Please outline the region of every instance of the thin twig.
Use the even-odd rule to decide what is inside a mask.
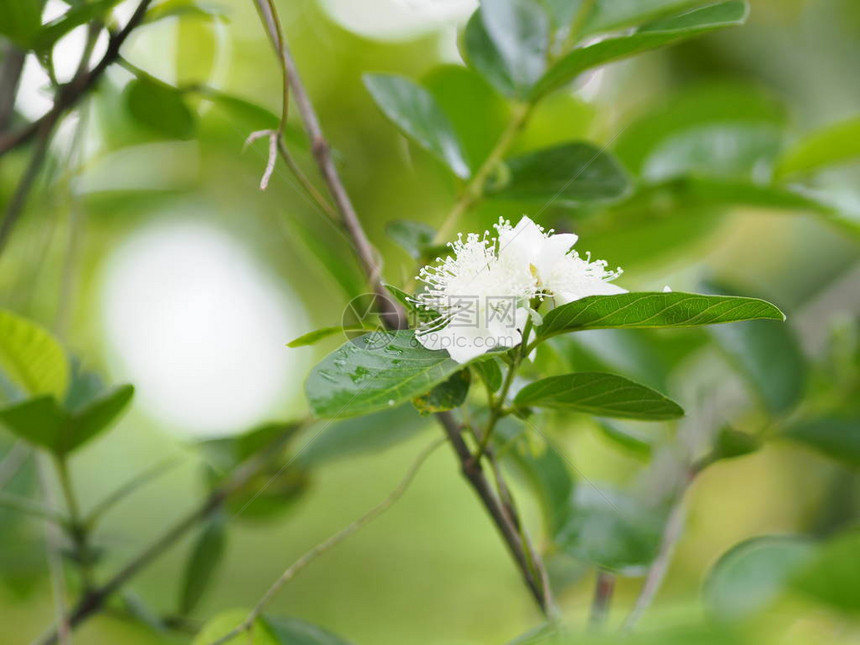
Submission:
[[[109,598],[119,590],[152,561],[164,553],[201,520],[205,519],[221,508],[225,501],[266,467],[270,462],[272,455],[278,454],[288,439],[293,436],[295,428],[291,425],[288,430],[262,450],[243,462],[223,484],[210,493],[203,503],[192,510],[141,552],[104,584],[87,592],[66,617],[69,627],[73,629],[102,609]],[[58,642],[58,633],[55,629],[38,642],[42,645],[51,645]]]
[[[93,507],[83,522],[88,528],[92,528],[104,514],[120,501],[139,488],[175,467],[180,463],[180,459],[173,457],[160,462],[136,475],[129,480]]]
[[[525,103],[515,106],[512,117],[491,151],[480,167],[465,186],[458,200],[446,216],[433,242],[439,244],[446,242],[456,228],[461,218],[468,210],[482,199],[487,180],[507,153],[517,136],[524,129],[535,103]]]
[[[58,527],[55,523],[50,522],[45,525],[45,544],[47,560],[51,577],[57,628],[56,626],[57,641],[62,645],[71,644],[71,633],[70,622],[66,609],[66,583],[63,570],[61,551],[62,536]],[[53,493],[49,484],[42,455],[36,455],[36,468],[46,504],[51,507],[54,503]]]
[[[284,572],[270,587],[245,620],[238,626],[217,640],[211,645],[221,645],[228,642],[243,632],[252,630],[255,622],[269,603],[285,584],[291,580],[314,560],[357,532],[385,512],[399,500],[407,490],[420,469],[431,455],[445,440],[440,439],[432,443],[421,452],[397,487],[382,501],[365,514],[337,533],[308,551],[289,567]]]
[[[0,462],[0,492],[13,479],[18,472],[30,453],[29,446],[23,441],[17,441]]]
[[[684,502],[682,493],[680,498],[673,507],[667,520],[661,540],[658,555],[649,570],[633,608],[622,625],[622,631],[631,631],[651,605],[662,584],[671,562],[675,547],[681,536],[684,523]]]
[[[608,617],[615,585],[615,576],[611,573],[602,569],[598,571],[595,586],[595,590],[589,622],[589,628],[596,631],[603,627]]]
[[[18,183],[5,211],[0,228],[0,254],[2,254],[14,227],[19,220],[22,214],[31,190],[37,178],[47,154],[52,133],[59,117],[59,113],[50,113],[50,117],[40,122],[37,143],[22,177]]]
[[[62,512],[54,508],[40,503],[26,497],[4,492],[0,492],[0,507],[6,508],[45,519],[53,522],[59,525],[67,525],[67,518]]]

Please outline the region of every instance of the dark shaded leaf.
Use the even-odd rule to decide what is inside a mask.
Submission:
[[[424,415],[450,410],[458,407],[463,404],[467,396],[471,382],[471,372],[466,368],[453,375],[447,380],[436,386],[427,393],[413,399],[413,404],[418,411]]]

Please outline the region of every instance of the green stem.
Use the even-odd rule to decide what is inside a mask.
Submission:
[[[533,327],[531,315],[526,320],[522,334],[523,339],[516,352],[512,363],[509,368],[501,389],[497,398],[492,397],[492,393],[488,392],[490,400],[490,414],[487,425],[477,451],[474,457],[475,461],[479,462],[486,452],[491,440],[493,432],[498,421],[504,414],[504,405],[517,371],[522,361],[528,354],[527,340]]]
[[[453,233],[457,226],[462,215],[483,198],[486,181],[507,153],[516,137],[524,127],[535,105],[534,101],[514,106],[512,118],[486,159],[466,185],[460,197],[446,217],[435,238],[434,243],[439,244],[444,243]]]
[[[85,524],[71,481],[66,458],[58,455],[55,460],[60,486],[69,512],[69,522],[67,531],[73,543],[83,585],[86,590],[92,588],[92,581],[88,530]]]

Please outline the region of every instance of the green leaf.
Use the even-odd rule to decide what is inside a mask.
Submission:
[[[552,442],[544,439],[539,449],[534,449],[523,435],[524,429],[510,419],[505,419],[497,425],[494,441],[499,447],[499,452],[505,464],[511,466],[518,475],[527,483],[540,504],[546,532],[551,536],[556,534],[568,520],[571,509],[570,501],[574,495],[575,482],[565,459]]]
[[[517,97],[518,91],[503,60],[499,51],[485,28],[481,10],[479,9],[473,13],[466,26],[462,39],[462,56],[467,65],[479,74],[491,85],[502,94],[508,97]]]
[[[474,363],[472,367],[482,380],[492,392],[498,391],[503,382],[503,375],[498,358],[494,358]]]
[[[386,74],[364,74],[364,83],[382,112],[406,135],[450,168],[458,177],[467,178],[471,175],[470,167],[458,138],[450,122],[428,90],[403,77]]]
[[[287,344],[287,347],[295,348],[313,345],[329,337],[340,333],[369,331],[367,328],[358,326],[351,327],[337,326],[331,326],[314,330],[294,339]]]
[[[727,27],[744,24],[748,14],[748,4],[743,0],[730,0],[700,8],[669,18],[648,24],[632,34],[606,39],[595,44],[573,50],[554,64],[538,82],[532,93],[532,97],[538,97],[566,85],[585,71],[644,52],[672,44]]]
[[[420,416],[410,403],[390,410],[385,410],[365,416],[334,422],[329,421],[321,422],[310,430],[312,438],[297,456],[298,460],[306,467],[314,467],[340,459],[368,453],[377,454],[396,444],[409,440],[428,427],[428,420]]]
[[[762,167],[769,167],[781,149],[783,136],[781,129],[774,124],[710,124],[684,130],[666,138],[652,151],[642,170],[643,177],[649,181],[659,181],[681,176],[696,176],[752,178],[754,172]]]
[[[223,637],[232,630],[243,623],[249,614],[251,610],[239,609],[232,609],[220,613],[205,623],[193,639],[192,645],[209,645]],[[242,633],[229,640],[225,645],[281,645],[282,641],[277,638],[265,618],[258,618],[254,623],[250,638],[248,633]]]
[[[265,619],[269,628],[278,640],[279,645],[350,645],[350,642],[320,627],[292,617],[278,617],[266,616]]]
[[[405,220],[395,220],[386,224],[385,230],[388,236],[415,259],[421,259],[429,248],[433,247],[436,230],[427,224]]]
[[[614,422],[608,419],[600,419],[595,425],[604,436],[617,445],[626,450],[636,457],[646,461],[650,459],[654,451],[654,446],[652,442],[643,437],[638,436],[617,422]]]
[[[0,34],[7,37],[18,46],[23,49],[29,49],[35,36],[40,29],[43,2],[35,0],[3,0],[0,4]]]
[[[757,87],[727,82],[720,82],[694,87],[686,91],[673,94],[662,104],[628,125],[618,138],[614,146],[615,153],[628,169],[637,175],[642,173],[646,162],[666,141],[679,136],[688,131],[698,131],[703,128],[718,126],[750,126],[782,128],[786,120],[786,111],[783,105]]]
[[[635,292],[608,296],[590,296],[553,309],[545,315],[543,323],[538,329],[538,338],[543,339],[560,334],[587,329],[628,328],[691,327],[758,319],[785,320],[782,312],[772,304],[759,299],[728,296],[714,296],[675,292]]]
[[[449,358],[447,351],[426,349],[418,343],[412,331],[371,333],[348,342],[322,360],[312,371],[306,382],[306,392],[311,409],[317,416],[332,418],[356,416],[395,406],[426,393],[461,369],[462,365]]]
[[[827,456],[838,460],[853,468],[860,468],[860,418],[849,416],[826,416],[818,418],[803,420],[790,425],[781,432],[781,436],[801,443]]]
[[[860,159],[860,116],[810,133],[802,138],[784,152],[777,164],[776,171],[777,178],[781,179],[798,174],[806,174]]]
[[[224,553],[226,541],[225,521],[222,515],[216,514],[202,529],[192,550],[185,569],[179,602],[179,609],[180,615],[185,616],[191,613],[198,604],[217,570]]]
[[[195,121],[194,115],[185,103],[182,93],[178,89],[150,78],[136,78],[131,81],[125,90],[125,99],[130,114],[140,123],[152,131],[167,138],[188,139],[193,136]]]
[[[814,545],[803,537],[786,535],[757,537],[737,544],[721,556],[708,573],[703,591],[705,605],[711,615],[721,620],[741,620],[752,616],[768,607],[787,587],[793,574],[807,562],[814,552]]]
[[[578,205],[584,203],[620,199],[630,190],[630,181],[626,172],[610,153],[585,142],[561,144],[505,160],[505,171],[502,178],[486,187],[489,195],[502,199],[534,199],[544,201],[549,200],[560,205]]]
[[[4,310],[0,310],[0,368],[11,383],[25,394],[32,396],[50,394],[60,400],[64,397],[68,386],[69,376],[69,364],[65,353],[59,342],[46,330],[33,322]]]
[[[721,348],[727,353],[731,362],[753,387],[771,414],[782,414],[792,409],[802,400],[806,386],[807,365],[796,338],[789,327],[781,323],[768,321],[754,321],[710,330]]]
[[[127,385],[118,388],[98,398],[76,411],[71,411],[61,408],[52,396],[37,397],[0,409],[0,421],[12,432],[27,442],[44,447],[54,454],[61,456],[69,454],[108,428],[129,403],[133,395],[133,386]]]
[[[167,0],[158,4],[147,11],[144,21],[146,23],[151,23],[171,17],[184,17],[186,16],[197,17],[209,20],[217,20],[226,21],[228,15],[215,5],[210,5],[189,0]]]
[[[516,405],[522,407],[534,406],[544,408],[576,411],[599,416],[657,421],[679,418],[685,413],[681,407],[656,391],[620,376],[611,374],[582,372],[546,378],[529,384],[520,390],[513,401]]]
[[[610,31],[642,24],[653,20],[698,6],[706,4],[712,4],[714,0],[596,0],[594,8],[584,26],[584,32],[588,34]]]
[[[511,107],[506,99],[497,92],[489,82],[475,70],[461,65],[446,64],[433,67],[422,79],[422,84],[430,90],[438,103],[449,119],[473,168],[479,167],[488,157],[511,118]]]
[[[860,560],[857,556],[860,551],[860,530],[852,529],[835,537],[819,548],[816,554],[794,577],[792,587],[807,596],[855,619],[860,618]]]
[[[67,453],[73,451],[105,430],[113,423],[126,408],[133,398],[134,392],[134,387],[130,385],[124,385],[113,389],[97,398],[86,405],[70,414],[68,435],[62,445],[62,450]]]
[[[776,415],[783,414],[797,405],[804,396],[807,374],[807,364],[797,339],[789,326],[778,322],[768,321],[751,321],[725,327],[711,329],[710,332],[732,363],[754,388],[769,411]],[[738,295],[738,290],[721,283],[709,283],[705,286],[710,291]]]
[[[40,29],[33,40],[33,49],[40,53],[47,53],[62,38],[72,30],[93,20],[101,20],[122,0],[99,0],[99,1],[76,5],[69,8],[63,15]]]
[[[723,427],[719,431],[715,440],[711,458],[714,461],[741,457],[758,451],[763,445],[761,439],[753,435],[739,431],[729,427]]]
[[[627,494],[605,488],[597,489],[592,485],[578,487],[572,502],[572,508],[568,520],[557,533],[554,539],[555,545],[569,555],[623,575],[641,576],[657,555],[667,512],[663,507],[653,507]]]
[[[544,0],[548,14],[557,28],[569,27],[578,13],[582,8],[584,4],[584,0]]]
[[[483,0],[479,14],[485,31],[493,45],[506,77],[510,79],[511,85],[517,96],[526,96],[533,86],[541,77],[546,69],[550,32],[550,20],[541,3],[533,0]]]
[[[0,409],[0,422],[12,433],[31,444],[43,447],[56,454],[60,454],[67,420],[67,415],[59,406],[54,396],[39,396]]]
[[[471,372],[466,368],[453,375],[447,380],[436,386],[427,393],[413,399],[413,404],[418,411],[424,415],[450,410],[458,407],[463,404],[467,396],[471,382]]]

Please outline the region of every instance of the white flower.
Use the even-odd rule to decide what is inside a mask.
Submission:
[[[527,317],[529,302],[536,292],[534,279],[526,264],[502,261],[497,254],[496,242],[485,235],[469,234],[464,241],[461,235],[451,246],[454,254],[442,260],[440,265],[424,267],[417,278],[426,284],[426,290],[416,296],[415,301],[419,305],[438,312],[440,317],[434,323],[418,332],[417,337],[420,343],[429,349],[446,349],[454,360],[464,363],[496,347],[513,347],[519,344]]]
[[[578,239],[576,235],[547,232],[527,217],[523,217],[515,228],[503,219],[495,226],[498,236],[470,234],[464,240],[462,234],[451,246],[454,255],[438,260],[439,265],[424,267],[417,278],[427,286],[414,300],[418,305],[438,313],[440,317],[416,333],[420,343],[429,349],[446,349],[454,360],[464,363],[496,347],[514,347],[522,342],[522,332],[530,314],[537,325],[540,317],[530,308],[533,298],[552,298],[555,305],[565,304],[586,296],[622,293],[623,289],[609,283],[621,273],[608,271],[606,262],[584,259],[570,249]]]
[[[572,234],[554,234],[552,230],[547,232],[525,215],[513,229],[508,222],[502,221],[496,226],[499,234],[499,255],[501,259],[509,258],[516,263],[527,263],[536,280],[536,288],[541,295],[552,297],[557,305],[565,304],[591,295],[610,295],[627,292],[610,282],[621,274],[621,270],[607,271],[607,263],[601,260],[591,261],[590,254],[583,258],[575,251],[570,250],[578,238]]]

